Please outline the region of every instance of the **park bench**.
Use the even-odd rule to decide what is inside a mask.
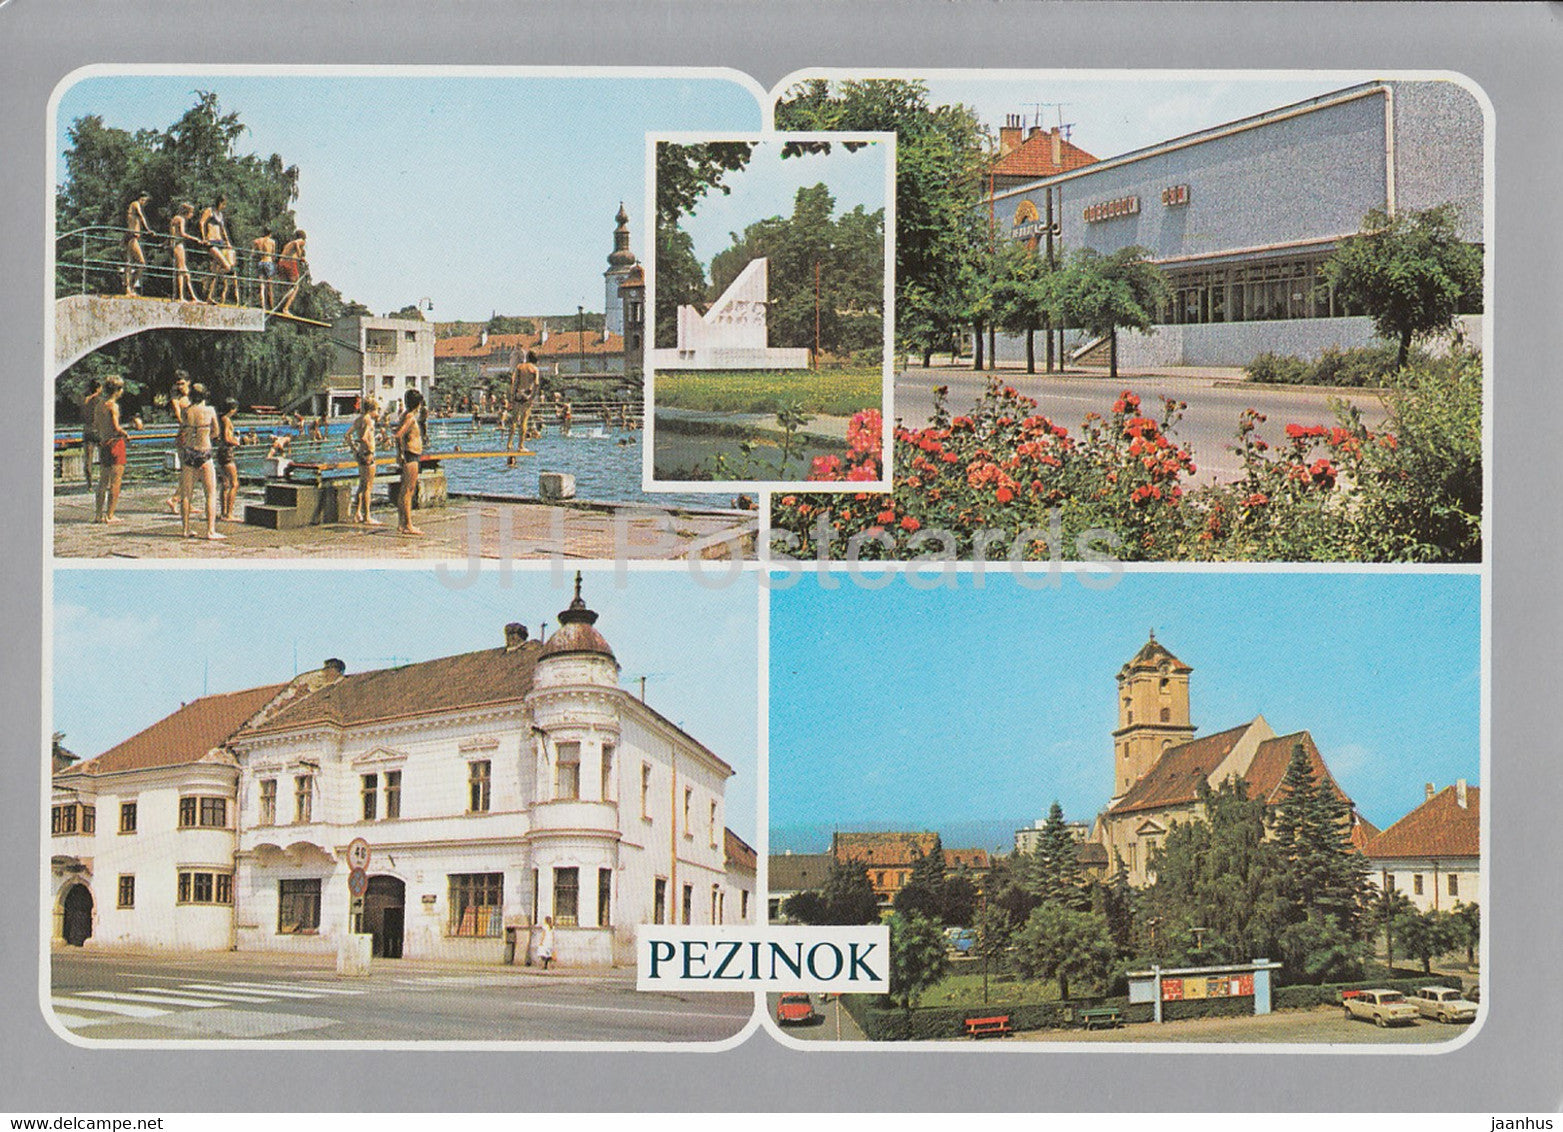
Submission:
[[[964,1023],[967,1033],[975,1039],[990,1036],[1004,1036],[1011,1033],[1009,1015],[998,1016],[966,1018]]]
[[[1094,1029],[1099,1024],[1107,1028],[1117,1028],[1123,1025],[1123,1012],[1121,1008],[1115,1007],[1080,1008],[1075,1014],[1085,1030]]]

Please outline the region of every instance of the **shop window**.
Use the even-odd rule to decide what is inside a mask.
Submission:
[[[371,821],[376,819],[378,804],[379,779],[377,774],[363,774],[361,778],[361,815],[363,820]]]
[[[305,824],[312,821],[313,775],[299,775],[294,777],[295,791],[295,810],[294,821],[298,824]]]
[[[268,826],[276,824],[277,804],[277,781],[273,779],[262,779],[259,784],[259,815],[258,824]]]
[[[577,800],[580,795],[580,765],[581,747],[579,743],[557,743],[555,766],[555,791],[554,796],[556,800]]]
[[[401,788],[402,772],[398,770],[385,772],[385,819],[391,819],[400,818]]]
[[[450,933],[455,936],[496,938],[502,935],[502,899],[503,873],[486,873],[482,874],[449,874]]]
[[[469,762],[469,812],[477,813],[488,812],[490,808],[491,764],[486,760]]]
[[[601,927],[609,927],[611,922],[612,885],[613,871],[608,868],[599,868],[598,876],[597,925]]]
[[[571,927],[577,926],[579,919],[579,869],[574,867],[554,868],[554,892],[553,913],[556,926]]]
[[[124,834],[132,834],[137,832],[138,802],[123,802],[120,807],[120,816],[119,833]]]
[[[278,921],[277,934],[315,933],[319,930],[321,898],[321,880],[317,878],[285,880],[279,881]]]
[[[228,905],[232,904],[232,874],[228,872],[205,870],[189,870],[183,869],[178,871],[177,903],[182,904],[210,905],[215,904]]]
[[[135,899],[135,876],[128,874],[123,874],[118,877],[117,896],[117,907],[121,909],[130,909],[134,907]]]

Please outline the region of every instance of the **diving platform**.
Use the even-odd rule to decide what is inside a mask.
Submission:
[[[57,376],[92,351],[117,340],[151,329],[178,329],[257,332],[265,330],[268,313],[261,307],[233,306],[130,296],[78,294],[55,299],[55,371]]]

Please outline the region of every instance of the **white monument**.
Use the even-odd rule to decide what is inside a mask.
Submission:
[[[767,341],[768,260],[764,256],[750,261],[703,316],[694,306],[682,305],[677,310],[677,348],[653,349],[653,365],[659,369],[801,369],[809,366],[809,351],[805,348],[770,348]]]

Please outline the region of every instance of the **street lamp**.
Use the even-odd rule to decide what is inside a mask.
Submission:
[[[584,306],[578,304],[578,375],[584,374]]]

